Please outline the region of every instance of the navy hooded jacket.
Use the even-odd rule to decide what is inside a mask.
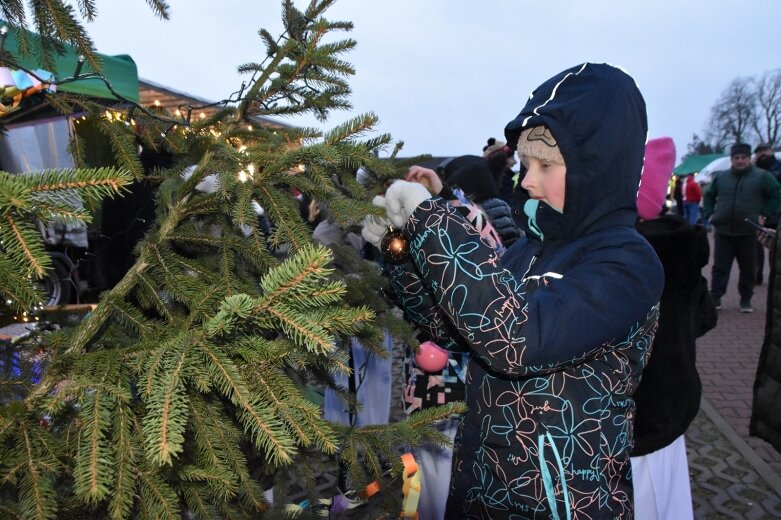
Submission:
[[[631,398],[650,351],[663,284],[663,270],[651,246],[635,231],[637,189],[640,179],[647,128],[644,101],[632,78],[618,68],[602,64],[585,64],[560,73],[537,88],[520,114],[506,129],[507,143],[516,144],[522,129],[545,124],[557,140],[567,168],[563,213],[535,200],[527,206],[526,233],[500,259],[458,213],[441,198],[427,199],[414,212],[404,228],[411,238],[411,260],[436,306],[418,301],[420,316],[434,333],[454,328],[471,350],[466,386],[467,411],[456,441],[447,518],[632,518],[632,501],[629,454],[632,443],[633,402]]]

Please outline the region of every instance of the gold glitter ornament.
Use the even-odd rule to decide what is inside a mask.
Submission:
[[[410,244],[408,239],[402,231],[390,229],[383,238],[380,245],[380,249],[384,257],[386,263],[393,265],[399,265],[405,263],[409,257],[410,249]]]

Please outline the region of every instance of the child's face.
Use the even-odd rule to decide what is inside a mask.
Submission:
[[[527,169],[526,173],[521,184],[523,188],[529,192],[531,198],[543,201],[553,208],[559,211],[563,211],[565,196],[565,182],[566,168],[564,165],[543,160],[533,157],[523,157],[522,160]]]

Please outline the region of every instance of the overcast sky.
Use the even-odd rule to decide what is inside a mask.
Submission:
[[[775,0],[546,0],[542,1],[514,0],[339,0],[325,15],[332,20],[353,21],[355,29],[348,35],[358,41],[358,47],[345,58],[355,65],[351,113],[336,113],[324,126],[313,119],[284,119],[288,124],[329,128],[350,116],[373,110],[381,119],[378,129],[406,142],[402,156],[428,153],[441,156],[480,152],[488,137],[501,137],[505,125],[519,112],[532,89],[555,73],[584,61],[607,62],[625,68],[637,81],[647,103],[650,137],[671,136],[681,158],[694,132],[702,135],[712,104],[734,77],[755,75],[781,66],[779,48],[781,37],[781,1]],[[169,0],[171,20],[158,20],[143,0],[97,1],[98,18],[86,26],[100,53],[132,55],[140,77],[209,100],[220,100],[237,90],[244,78],[235,71],[241,63],[262,61],[266,52],[256,32],[264,27],[277,36],[281,31],[281,3],[275,0]],[[307,2],[295,2],[302,10]]]

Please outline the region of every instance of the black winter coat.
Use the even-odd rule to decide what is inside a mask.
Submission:
[[[760,355],[753,392],[752,414],[749,427],[750,434],[763,439],[770,443],[777,451],[781,452],[781,279],[779,275],[781,271],[781,255],[779,255],[779,246],[778,235],[781,231],[781,225],[779,225],[771,256],[771,271],[768,288],[765,336]]]
[[[661,300],[659,321],[649,361],[643,371],[640,384],[633,397],[636,403],[635,444],[631,456],[640,456],[656,451],[668,445],[685,432],[699,410],[702,386],[696,368],[695,338],[716,326],[717,312],[707,290],[707,282],[700,272],[708,262],[709,246],[705,229],[700,226],[693,226],[680,216],[666,215],[653,220],[639,222],[636,227],[655,249],[664,269],[665,283]]]

